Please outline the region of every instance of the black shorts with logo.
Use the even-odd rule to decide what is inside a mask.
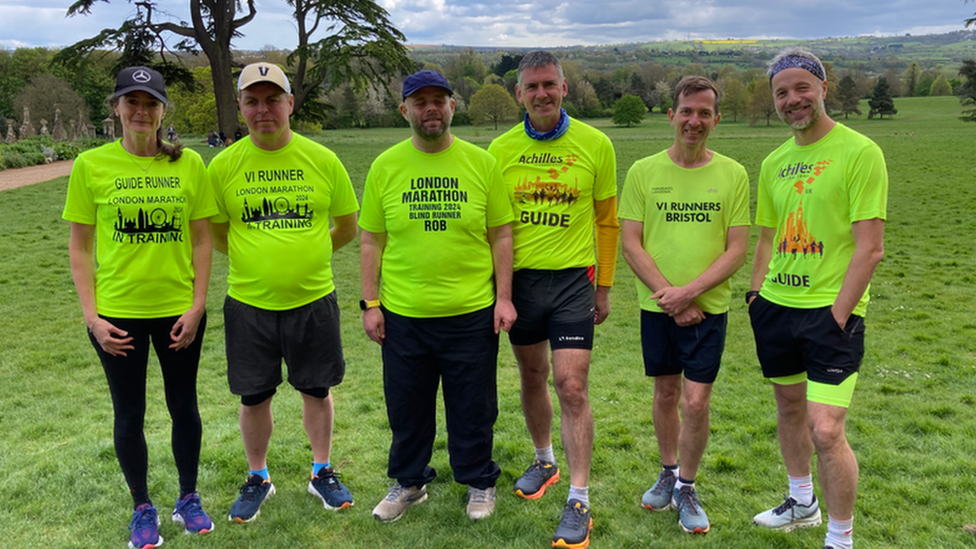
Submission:
[[[288,368],[288,381],[295,389],[312,394],[319,394],[308,390],[325,390],[322,397],[327,396],[329,387],[338,385],[344,377],[345,365],[341,347],[339,313],[336,291],[319,299],[294,309],[279,311],[263,309],[249,305],[227,296],[224,305],[225,333],[228,370],[227,374],[231,392],[236,395],[249,396],[273,391],[282,381],[281,362],[283,358]]]
[[[512,300],[518,315],[517,319],[509,334],[512,345],[532,345],[549,339],[551,349],[569,348],[592,350],[594,329],[595,290],[587,267],[561,270],[545,270],[523,269],[514,272],[512,286]]]
[[[705,319],[696,325],[681,327],[668,314],[641,310],[641,333],[642,349],[646,376],[653,376],[684,374],[685,378],[695,382],[708,384],[713,383],[717,377],[724,348],[727,328],[727,313],[714,315],[706,313]]]
[[[851,375],[859,370],[864,353],[864,340],[865,326],[863,317],[852,314],[842,330],[833,317],[830,306],[810,309],[800,309],[781,306],[767,300],[760,295],[748,307],[755,338],[758,357],[765,377],[770,378],[786,377],[806,372],[808,380],[828,385],[839,385]]]

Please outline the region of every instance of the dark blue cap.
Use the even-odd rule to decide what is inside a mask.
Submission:
[[[155,70],[144,66],[136,66],[122,69],[118,74],[114,95],[118,97],[134,91],[143,91],[152,95],[164,103],[167,103],[167,93],[166,86],[162,74]]]
[[[411,75],[406,78],[403,85],[402,98],[405,99],[423,87],[433,86],[443,88],[448,94],[453,96],[453,92],[446,78],[441,74],[437,72],[428,70],[422,70]]]

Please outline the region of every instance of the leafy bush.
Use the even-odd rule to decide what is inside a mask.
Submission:
[[[103,145],[105,140],[97,138],[86,138],[77,140],[73,142],[54,142],[50,136],[36,136],[10,144],[0,143],[0,170],[21,168],[45,163],[52,150],[55,160],[68,160],[76,158],[82,151]]]

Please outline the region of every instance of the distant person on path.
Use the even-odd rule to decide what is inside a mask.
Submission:
[[[172,419],[172,447],[179,479],[179,492],[172,519],[183,524],[187,533],[207,534],[215,527],[203,509],[196,489],[202,429],[197,405],[196,378],[206,320],[205,305],[211,267],[211,241],[207,219],[218,213],[203,161],[195,151],[164,143],[161,122],[166,112],[167,90],[161,73],[141,65],[120,70],[110,104],[122,124],[122,138],[79,155],[72,168],[63,218],[71,222],[69,249],[72,275],[82,307],[89,337],[105,372],[113,402],[115,451],[135,506],[129,546],[140,549],[161,546],[158,513],[150,498],[147,485],[148,455],[144,432],[148,354],[152,345],[161,366],[167,407]]]
[[[219,145],[219,138],[217,133],[212,129],[208,134],[207,139],[209,147],[215,147]]]
[[[450,130],[455,104],[448,81],[437,72],[421,71],[405,78],[399,110],[412,127],[412,136],[382,153],[373,163],[367,176],[363,198],[361,260],[363,325],[368,337],[382,346],[384,393],[392,436],[387,475],[396,482],[372,512],[376,519],[386,522],[398,520],[409,507],[427,500],[427,486],[437,474],[429,465],[436,433],[436,399],[439,386],[442,382],[451,469],[456,482],[468,486],[467,514],[473,521],[489,517],[495,509],[495,485],[501,469],[492,459],[493,427],[498,413],[496,379],[499,330],[509,330],[517,315],[511,300],[511,209],[495,159],[478,147],[454,137]]]
[[[320,499],[326,509],[337,510],[353,505],[353,496],[340,482],[331,462],[334,408],[330,389],[342,381],[345,369],[340,337],[339,309],[330,261],[333,253],[355,238],[358,206],[348,174],[336,155],[325,147],[291,131],[289,119],[295,101],[283,69],[271,63],[255,63],[244,67],[239,80],[239,107],[251,134],[216,156],[208,167],[220,212],[212,225],[216,250],[229,255],[228,293],[224,306],[228,382],[232,393],[241,397],[239,423],[250,473],[229,513],[229,520],[246,523],[256,518],[264,501],[275,492],[267,467],[267,452],[273,428],[272,399],[282,381],[281,361],[288,366],[288,382],[301,393],[303,404],[302,420],[313,454],[308,492]]]
[[[825,549],[851,549],[854,507],[858,480],[858,464],[846,437],[845,422],[864,352],[864,317],[869,299],[869,283],[882,256],[888,185],[888,176],[882,150],[868,138],[831,119],[823,109],[828,86],[823,65],[816,56],[799,48],[788,49],[773,58],[768,72],[778,116],[789,125],[794,136],[765,158],[759,177],[756,222],[762,229],[755,253],[751,290],[746,294],[762,373],[772,381],[777,405],[779,442],[788,475],[790,491],[782,504],[755,516],[754,521],[760,526],[787,531],[822,523],[819,503],[812,489],[811,459],[816,449],[820,482],[829,515]],[[773,250],[788,231],[819,241],[818,255],[799,261],[795,255]]]
[[[709,436],[709,411],[712,386],[717,377],[724,348],[731,291],[730,277],[745,263],[749,239],[749,179],[742,165],[707,148],[707,137],[719,122],[719,92],[713,81],[701,76],[686,76],[676,85],[668,117],[676,135],[672,147],[636,162],[628,173],[621,200],[623,254],[636,276],[641,309],[641,337],[646,375],[654,377],[653,422],[663,467],[656,482],[642,497],[642,506],[655,511],[677,507],[680,525],[686,532],[704,534],[711,528],[694,483]]]
[[[569,90],[558,59],[549,52],[537,51],[527,54],[519,64],[516,97],[526,108],[526,120],[493,141],[488,150],[499,161],[516,216],[513,226],[514,252],[513,298],[519,317],[509,336],[520,371],[522,409],[535,450],[535,459],[514,485],[515,494],[527,499],[539,499],[560,477],[552,445],[553,410],[548,384],[550,370],[561,407],[563,444],[570,473],[570,492],[552,543],[558,547],[586,547],[592,526],[588,488],[593,448],[594,422],[588,396],[588,381],[595,324],[603,323],[610,311],[609,293],[614,278],[619,228],[616,213],[616,159],[612,143],[603,133],[567,114],[560,104]]]
[[[172,143],[176,141],[177,137],[177,134],[174,127],[172,123],[170,123],[167,130],[167,140]]]

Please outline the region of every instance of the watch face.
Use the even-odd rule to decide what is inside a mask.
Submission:
[[[365,299],[361,299],[359,303],[361,310],[365,311],[367,308],[367,302]]]

